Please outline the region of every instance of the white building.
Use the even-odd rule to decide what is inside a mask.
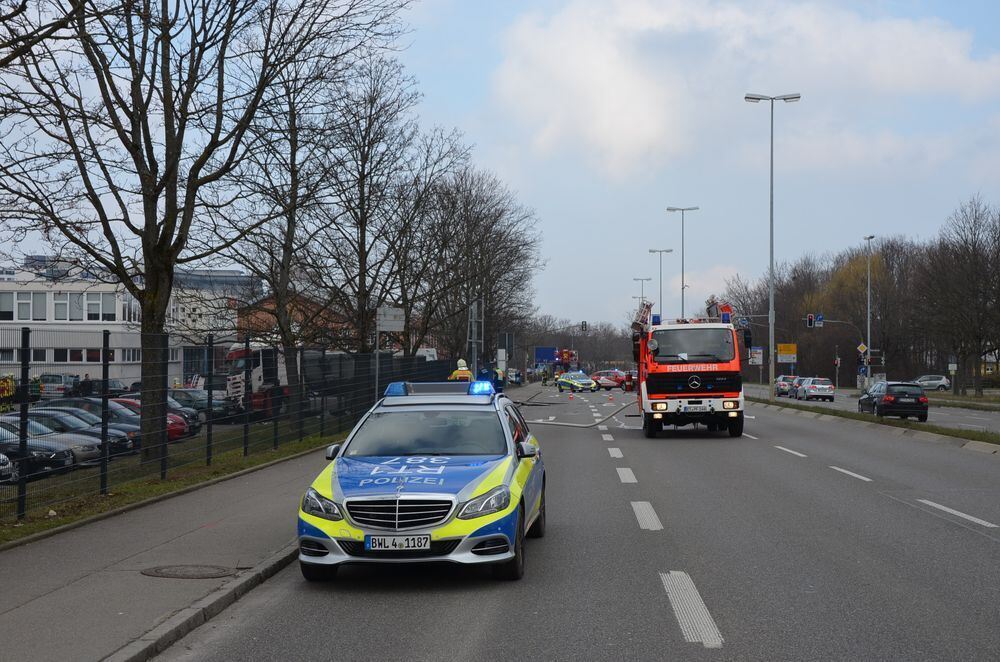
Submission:
[[[30,328],[30,372],[32,376],[50,372],[100,377],[103,331],[109,331],[110,356],[110,376],[128,383],[140,379],[141,356],[140,313],[138,302],[120,286],[83,275],[71,276],[68,269],[51,259],[31,258],[24,265],[30,269],[0,268],[0,374],[20,374],[21,328]],[[192,374],[204,372],[207,355],[205,341],[208,333],[214,333],[223,347],[235,337],[236,308],[228,301],[234,291],[251,286],[251,280],[240,272],[231,270],[196,270],[176,274],[175,291],[168,310],[169,358],[167,373],[170,382],[182,382]],[[225,350],[217,350],[216,369],[220,369]]]

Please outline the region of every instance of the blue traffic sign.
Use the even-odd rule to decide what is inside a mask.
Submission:
[[[740,328],[749,328],[750,324],[750,319],[746,317],[741,317],[738,321]]]

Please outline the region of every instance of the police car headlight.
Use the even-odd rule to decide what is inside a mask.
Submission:
[[[465,519],[470,519],[483,516],[501,511],[507,508],[510,502],[510,494],[509,489],[505,486],[499,486],[484,494],[467,502],[459,513],[458,518]]]
[[[322,496],[313,488],[309,488],[303,497],[302,502],[302,509],[305,513],[322,518],[336,521],[344,519],[338,506],[332,501]]]

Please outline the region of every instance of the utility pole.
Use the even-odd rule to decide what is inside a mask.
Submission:
[[[668,207],[667,212],[680,212],[682,221],[681,226],[681,257],[682,261],[681,270],[682,281],[681,288],[681,319],[685,318],[685,290],[687,286],[685,280],[685,243],[684,239],[685,231],[685,212],[690,211],[699,210],[698,206],[684,208],[676,207]]]
[[[876,235],[868,235],[862,238],[867,242],[867,312],[866,355],[865,366],[866,388],[871,377],[871,353],[872,349],[871,342],[871,242]]]

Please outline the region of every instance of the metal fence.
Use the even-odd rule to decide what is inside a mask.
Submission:
[[[184,361],[200,371],[186,375],[177,369],[177,348],[182,342],[165,334],[150,338],[98,330],[66,334],[0,324],[0,520],[47,514],[120,489],[131,482],[152,479],[168,480],[186,467],[210,465],[225,453],[228,457],[266,452],[307,437],[332,435],[350,429],[392,381],[436,381],[448,378],[450,363],[383,354],[353,354],[299,346],[287,352],[270,342],[249,338],[221,343],[210,336],[203,339],[204,361]],[[142,371],[142,351],[153,354],[145,357],[153,369]],[[190,356],[191,341],[183,340]]]

